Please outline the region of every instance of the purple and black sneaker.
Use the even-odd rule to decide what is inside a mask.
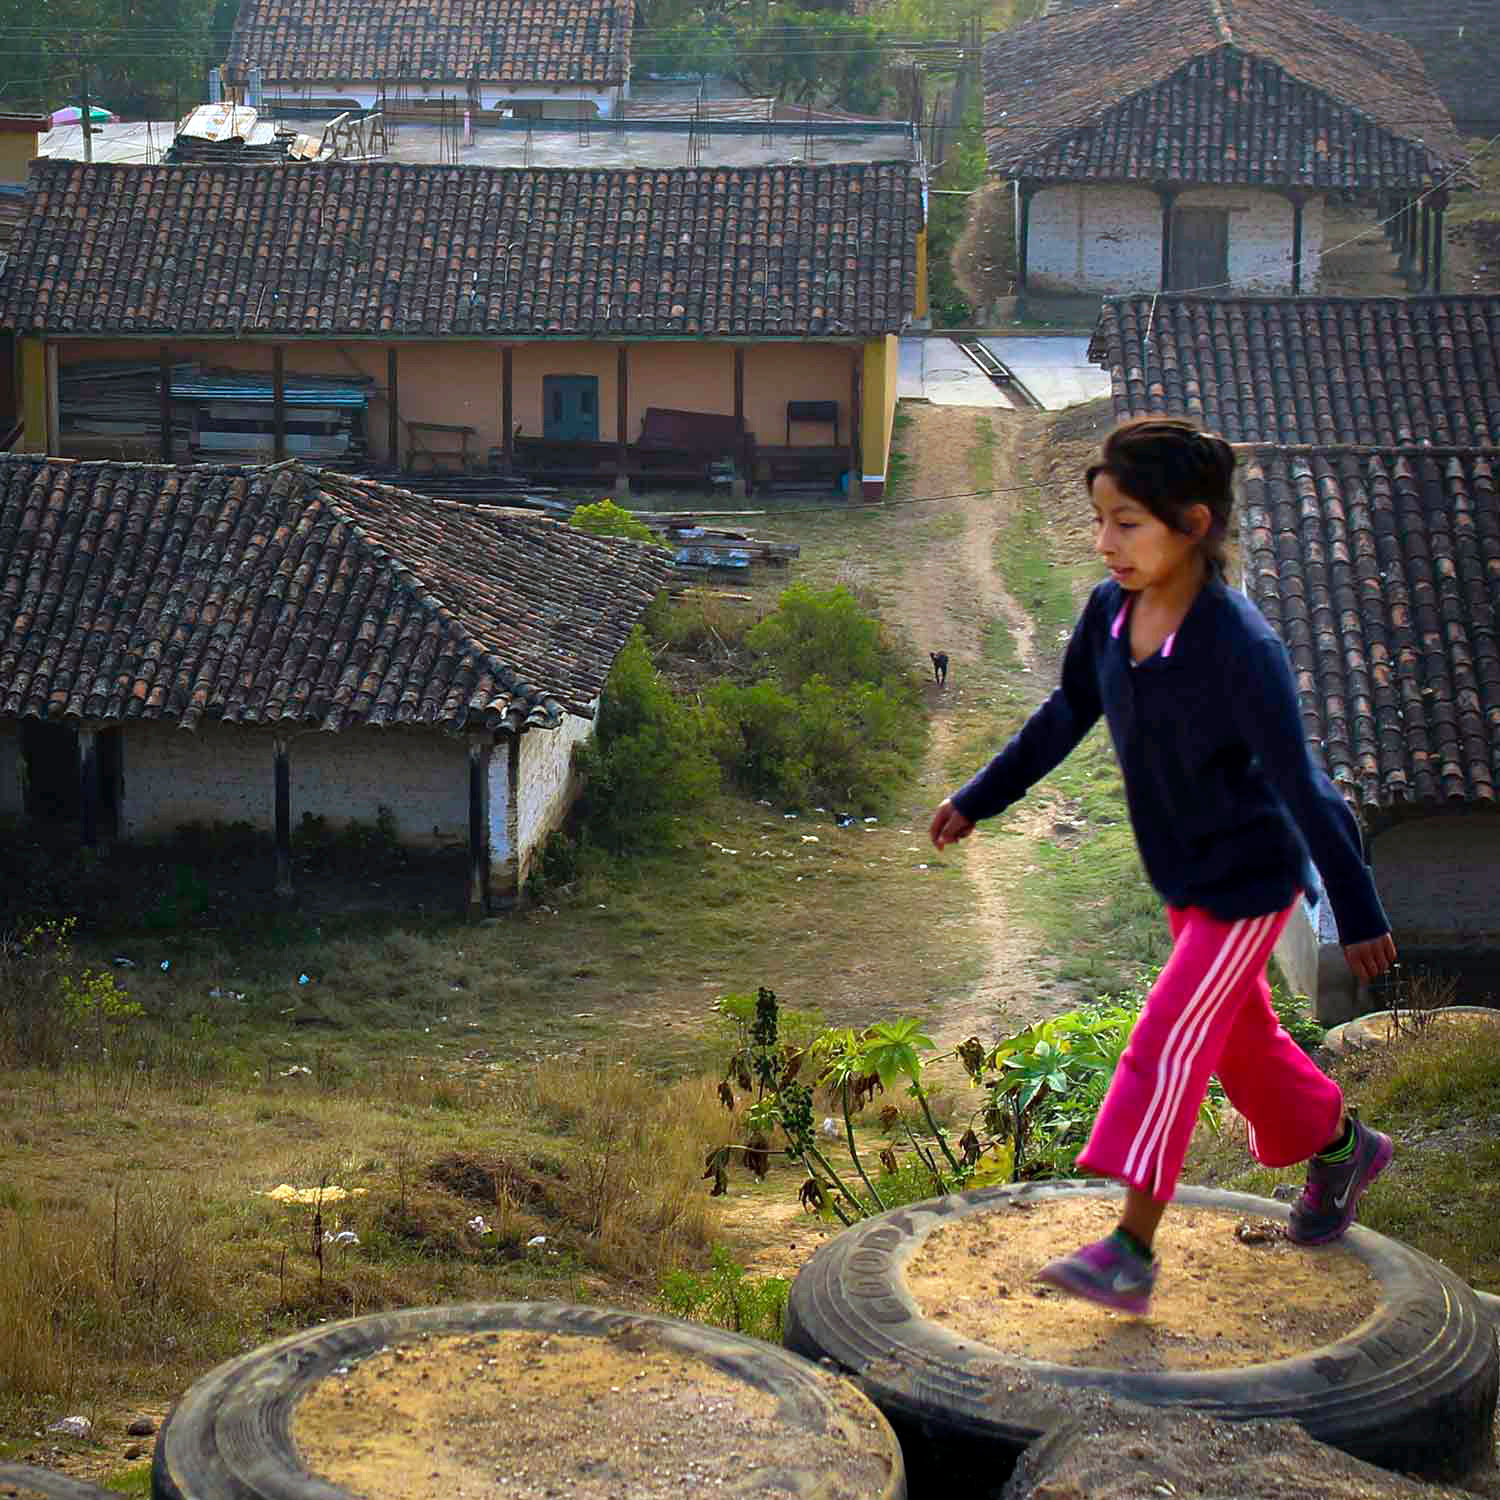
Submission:
[[[1286,1234],[1289,1241],[1304,1246],[1320,1245],[1338,1239],[1353,1222],[1361,1195],[1393,1159],[1393,1143],[1387,1135],[1366,1127],[1354,1118],[1354,1150],[1346,1161],[1333,1165],[1314,1157],[1309,1161],[1304,1190],[1292,1207]]]
[[[1159,1270],[1155,1260],[1147,1260],[1111,1235],[1047,1264],[1038,1274],[1037,1279],[1072,1295],[1120,1312],[1145,1315]]]

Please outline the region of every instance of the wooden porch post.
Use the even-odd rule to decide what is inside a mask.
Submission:
[[[1291,273],[1291,293],[1295,296],[1301,294],[1304,233],[1304,199],[1302,194],[1294,192],[1291,196],[1293,211],[1292,258]]]
[[[49,340],[45,346],[44,364],[46,387],[45,409],[46,417],[46,453],[55,456],[60,454],[59,360],[58,346]]]
[[[489,776],[492,745],[488,735],[472,737],[469,744],[469,830],[468,843],[470,862],[467,906],[470,917],[483,916],[488,906],[491,853],[490,844],[490,797]]]
[[[513,348],[506,345],[502,352],[502,410],[503,462],[507,474],[515,471],[513,404]]]
[[[849,482],[847,500],[863,499],[863,478],[861,432],[861,408],[863,347],[856,345],[852,351],[850,393],[850,431]]]
[[[733,350],[734,409],[736,439],[736,457],[739,476],[734,483],[734,494],[736,498],[743,498],[748,494],[754,479],[747,450],[745,411],[745,355],[743,346],[736,345]]]
[[[273,461],[278,462],[286,458],[284,347],[276,344],[273,348]]]
[[[628,456],[629,364],[629,345],[621,342],[617,351],[617,471],[615,487],[619,495],[629,496],[630,482]]]
[[[1431,291],[1436,294],[1442,293],[1445,222],[1445,210],[1449,199],[1445,190],[1433,194],[1431,200],[1433,207],[1433,231]]]
[[[78,760],[80,800],[81,835],[84,846],[93,847],[98,843],[98,796],[99,790],[97,752],[97,732],[91,728],[81,728],[78,732]]]
[[[1176,192],[1160,185],[1157,189],[1162,207],[1160,290],[1164,292],[1170,290],[1171,262],[1172,258],[1172,219]]]
[[[398,472],[401,466],[399,411],[399,387],[398,348],[392,344],[387,350],[387,425],[388,461]]]
[[[172,364],[170,346],[164,343],[159,348],[159,416],[161,427],[160,453],[162,462],[173,463],[172,399],[171,382]]]
[[[273,761],[274,769],[274,833],[276,870],[275,893],[283,898],[293,895],[290,844],[290,801],[289,742],[286,736],[279,734],[274,739]]]

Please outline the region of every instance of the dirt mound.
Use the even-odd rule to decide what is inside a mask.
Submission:
[[[540,1176],[503,1157],[454,1152],[430,1163],[427,1174],[429,1180],[467,1202],[483,1205],[495,1205],[509,1202],[540,1213],[555,1213],[556,1209],[548,1186]]]
[[[1315,1441],[1292,1421],[1224,1422],[1190,1410],[1147,1407],[1094,1393],[1069,1391],[1066,1398],[1076,1415],[1031,1446],[1021,1458],[1000,1500],[1152,1500],[1165,1495],[1233,1497],[1237,1500],[1464,1500],[1476,1493],[1420,1483],[1365,1463]]]

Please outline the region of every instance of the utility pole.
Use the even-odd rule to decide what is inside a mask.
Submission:
[[[88,69],[86,61],[81,61],[81,123],[84,158],[86,162],[92,163],[92,135],[88,81]]]

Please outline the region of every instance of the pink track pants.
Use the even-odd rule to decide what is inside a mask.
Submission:
[[[1167,909],[1175,947],[1143,1006],[1078,1165],[1090,1172],[1120,1180],[1162,1202],[1171,1200],[1211,1073],[1217,1074],[1231,1103],[1249,1121],[1249,1147],[1258,1161],[1269,1167],[1289,1166],[1312,1155],[1337,1135],[1344,1104],[1339,1086],[1321,1072],[1281,1028],[1271,1004],[1264,967],[1291,911],[1283,911],[1224,923],[1200,908]]]

